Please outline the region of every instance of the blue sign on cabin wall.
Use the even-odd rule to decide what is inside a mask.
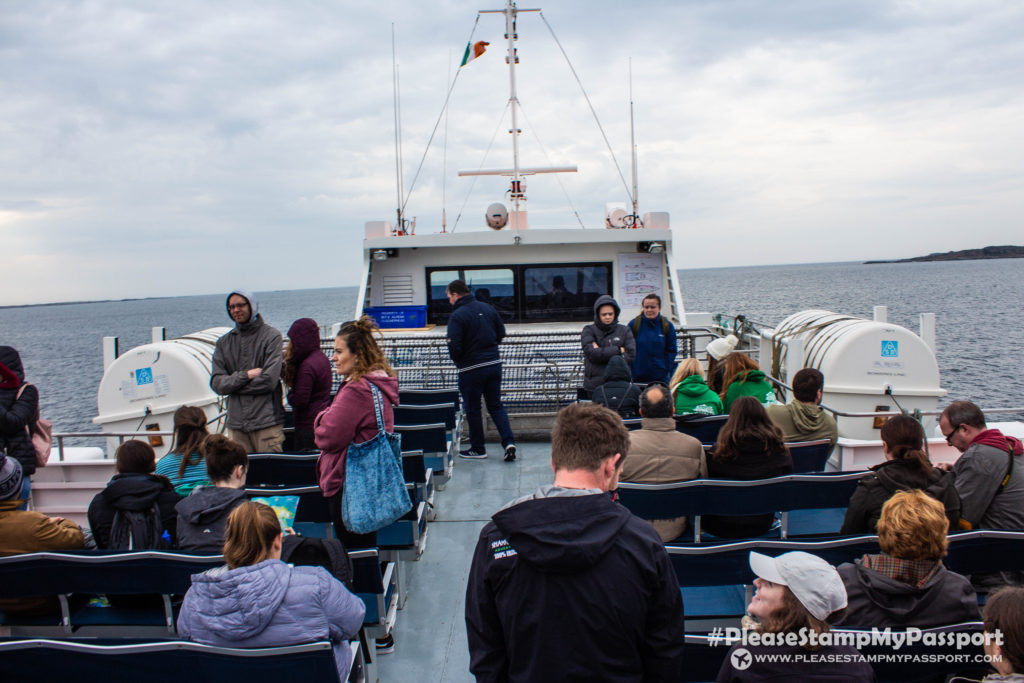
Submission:
[[[154,380],[152,368],[149,367],[143,368],[135,370],[136,385],[152,384]]]
[[[899,356],[898,341],[892,340],[881,340],[881,356],[895,358]]]

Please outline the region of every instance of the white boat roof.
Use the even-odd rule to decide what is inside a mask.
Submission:
[[[550,244],[586,244],[642,242],[671,242],[671,230],[655,228],[611,229],[556,229],[533,228],[521,230],[505,229],[501,230],[473,231],[377,237],[364,239],[364,249],[455,247],[478,247],[511,246],[521,244],[543,245]]]

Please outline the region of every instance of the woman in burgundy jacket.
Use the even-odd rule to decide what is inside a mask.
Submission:
[[[336,533],[349,549],[376,546],[376,534],[355,534],[344,528],[341,514],[346,454],[350,444],[369,441],[379,434],[370,384],[378,387],[383,399],[383,417],[386,430],[391,431],[394,425],[393,406],[398,404],[398,378],[376,342],[375,334],[380,332],[370,317],[363,316],[359,321],[345,323],[335,339],[333,358],[336,371],[344,380],[332,404],[317,416],[314,425],[316,446],[322,451],[316,467],[319,485],[329,504]]]

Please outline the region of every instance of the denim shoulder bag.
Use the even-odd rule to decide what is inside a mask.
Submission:
[[[401,435],[386,432],[382,411],[383,400],[379,390],[372,382],[368,382],[372,392],[378,429],[377,437],[365,442],[351,444],[347,450],[342,501],[342,516],[345,527],[353,533],[364,534],[374,532],[396,521],[412,508],[412,503],[405,484],[401,462]]]

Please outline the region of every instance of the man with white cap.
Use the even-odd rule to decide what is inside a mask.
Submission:
[[[834,567],[815,555],[798,551],[784,554],[774,558],[754,552],[750,552],[750,567],[758,578],[753,582],[757,590],[748,608],[749,615],[758,621],[756,628],[763,640],[757,645],[738,643],[728,651],[717,678],[718,682],[785,680],[816,681],[874,681],[875,677],[872,669],[854,647],[813,643],[816,637],[829,631],[827,617],[846,607],[847,597],[842,579]],[[801,644],[792,645],[771,640],[771,634],[791,634],[799,635]]]

